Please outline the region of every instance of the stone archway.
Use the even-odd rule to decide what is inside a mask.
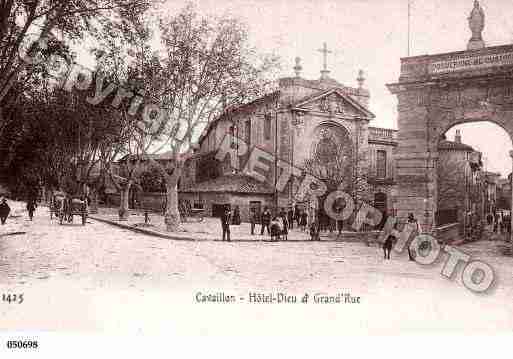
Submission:
[[[388,85],[389,90],[398,97],[398,146],[395,158],[397,170],[398,193],[395,199],[398,217],[405,219],[410,211],[415,215],[424,230],[430,231],[434,228],[437,199],[437,180],[436,171],[438,154],[437,145],[439,137],[451,127],[463,123],[481,121],[489,121],[501,126],[513,139],[513,44],[445,54],[420,56],[401,59],[401,75],[398,83]]]

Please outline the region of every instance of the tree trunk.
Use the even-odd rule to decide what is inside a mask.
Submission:
[[[174,170],[172,174],[166,179],[166,196],[167,204],[165,212],[165,218],[166,230],[170,232],[175,232],[181,230],[181,223],[180,214],[178,208],[178,192],[177,188],[178,180],[180,177],[182,166],[177,166]]]
[[[120,194],[121,198],[120,199],[120,205],[118,215],[119,213],[119,220],[122,221],[126,221],[128,220],[129,212],[129,200],[130,184],[129,184],[122,186]]]

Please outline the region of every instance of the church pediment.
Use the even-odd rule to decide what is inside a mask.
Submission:
[[[325,91],[301,100],[293,106],[295,109],[304,111],[319,112],[350,118],[361,118],[370,120],[376,117],[375,115],[358,102],[343,92],[339,89],[330,89],[332,90]]]

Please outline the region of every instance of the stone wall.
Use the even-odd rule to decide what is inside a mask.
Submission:
[[[205,216],[213,216],[212,210],[214,204],[230,204],[233,210],[234,206],[239,206],[242,222],[249,222],[250,212],[250,202],[255,201],[260,201],[262,210],[265,206],[272,207],[273,205],[273,195],[243,194],[221,193],[210,192],[205,193],[179,193],[179,198],[185,200],[189,200],[192,206],[196,203],[201,203],[206,211]]]

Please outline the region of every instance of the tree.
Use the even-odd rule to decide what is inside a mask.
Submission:
[[[152,0],[71,0],[67,1],[51,0],[0,0],[0,102],[4,99],[7,93],[16,81],[18,76],[28,64],[18,57],[24,46],[31,45],[26,43],[35,34],[40,38],[44,39],[56,31],[68,40],[82,40],[88,35],[95,37],[102,35],[102,29],[111,29],[123,33],[131,23],[138,22],[140,18],[149,8]]]
[[[167,231],[177,231],[180,225],[177,186],[185,161],[190,153],[192,143],[203,127],[217,117],[226,106],[235,106],[262,95],[267,89],[268,81],[266,77],[277,67],[277,57],[258,55],[247,43],[248,32],[245,25],[236,19],[226,17],[217,19],[200,18],[193,6],[189,5],[177,15],[160,22],[161,41],[164,47],[163,56],[158,60],[154,57],[146,56],[147,62],[152,64],[151,69],[159,68],[159,70],[148,74],[146,92],[161,100],[161,105],[166,109],[169,121],[157,137],[146,138],[148,144],[139,146],[146,149],[151,147],[148,143],[157,140],[164,144],[173,154],[171,175],[161,164],[150,158],[154,166],[160,170],[166,185],[167,206],[165,216]]]

